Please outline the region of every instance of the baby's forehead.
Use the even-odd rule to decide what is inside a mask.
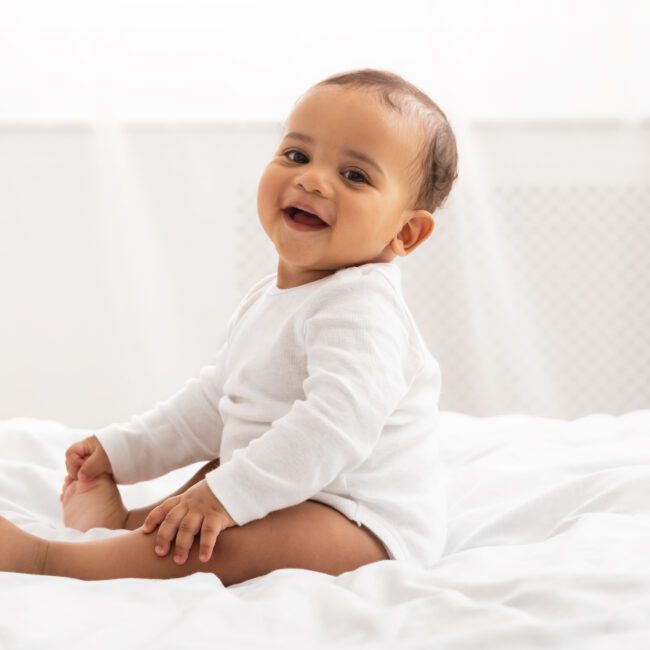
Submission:
[[[386,101],[381,99],[377,91],[373,92],[363,89],[355,89],[350,92],[364,93],[365,105],[387,128],[378,130],[378,138],[382,141],[390,141],[393,148],[397,147],[404,151],[410,151],[415,141],[420,141],[424,134],[423,125],[418,112],[406,103],[402,103],[397,97],[392,99],[393,105],[387,105]]]
[[[311,96],[317,99],[329,100],[334,97],[336,102],[346,98],[353,98],[362,104],[364,109],[375,114],[378,118],[385,119],[406,129],[412,128],[418,123],[417,114],[409,103],[396,96],[392,97],[388,100],[380,88],[349,86],[324,85],[311,88],[303,97]]]

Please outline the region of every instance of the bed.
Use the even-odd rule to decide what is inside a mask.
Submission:
[[[598,413],[568,421],[517,414],[479,418],[455,412],[440,412],[440,442],[448,489],[449,533],[443,557],[433,569],[423,570],[394,561],[379,562],[336,577],[299,569],[285,569],[227,588],[212,574],[197,574],[174,580],[125,579],[87,582],[75,579],[0,572],[0,647],[5,648],[279,648],[495,648],[650,649],[650,410],[637,410],[617,416]],[[53,540],[98,539],[122,533],[97,527],[85,533],[64,527],[58,497],[64,476],[64,449],[91,432],[43,419],[15,418],[0,421],[0,514],[30,533]],[[175,490],[200,467],[199,463],[148,482],[120,488],[127,508],[146,505]]]

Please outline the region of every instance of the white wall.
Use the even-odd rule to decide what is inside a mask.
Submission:
[[[645,82],[650,51],[650,4],[645,0],[454,0],[372,0],[315,2],[308,0],[157,0],[58,0],[1,0],[0,5],[0,121],[184,120],[216,122],[281,121],[299,96],[311,84],[337,71],[366,66],[392,69],[420,86],[457,119],[592,118],[623,117],[631,120],[650,115],[650,84]]]

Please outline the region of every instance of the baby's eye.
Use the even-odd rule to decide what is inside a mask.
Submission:
[[[367,179],[364,175],[359,172],[355,170],[346,170],[354,174],[355,174],[361,178],[362,180],[362,182],[367,183],[368,181]]]
[[[286,152],[285,153],[284,155],[288,157],[292,162],[296,162],[290,158],[289,155],[293,153],[295,153],[299,155],[304,157],[304,154],[296,150],[290,150]]]
[[[287,158],[293,162],[297,162],[289,156],[294,153],[305,158],[307,157],[299,151],[297,150],[290,150],[283,153]],[[360,177],[362,182],[368,183],[368,179],[362,173],[355,170],[347,170],[344,173],[350,172]],[[354,181],[355,183],[358,181]]]

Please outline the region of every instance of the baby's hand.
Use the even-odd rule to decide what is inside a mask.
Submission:
[[[66,469],[71,479],[83,479],[90,480],[98,476],[104,472],[112,476],[112,467],[107,455],[103,447],[95,435],[92,435],[72,445],[66,450],[65,455]]]
[[[178,564],[184,564],[188,556],[196,534],[201,530],[200,551],[199,559],[205,563],[210,559],[218,536],[222,530],[237,525],[210,489],[205,478],[182,494],[169,498],[150,512],[143,524],[142,531],[146,534],[154,530],[160,524],[156,541],[155,552],[161,557],[167,556],[171,540],[176,536],[176,546],[174,561]]]

